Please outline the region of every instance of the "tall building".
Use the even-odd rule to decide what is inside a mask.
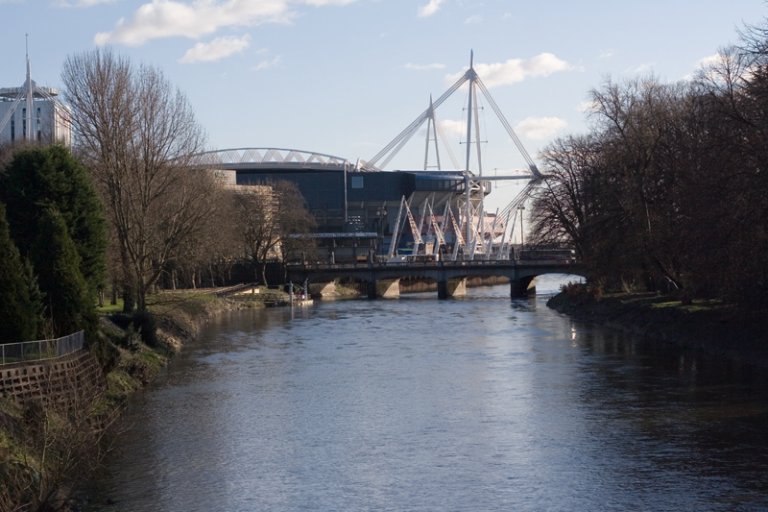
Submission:
[[[31,115],[28,115],[28,102],[23,99],[26,94],[24,87],[8,88],[0,88],[0,118],[3,122],[0,126],[0,145],[29,140],[45,143],[60,143],[68,146],[71,145],[71,129],[68,121],[69,113],[68,108],[56,99],[58,93],[56,89],[38,86],[32,82],[34,88]],[[31,119],[31,131],[28,131],[27,126]]]
[[[57,89],[39,86],[32,80],[29,57],[27,54],[27,70],[26,79],[21,87],[0,88],[0,146],[26,140],[48,144],[59,143],[69,146],[71,142],[71,127],[69,123],[69,109],[57,99],[59,93]]]

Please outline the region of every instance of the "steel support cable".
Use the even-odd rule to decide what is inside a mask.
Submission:
[[[477,82],[483,94],[491,106],[500,121],[510,136],[523,157],[530,166],[535,167],[535,163],[534,162],[521,142],[499,107],[482,81],[478,77]]]
[[[391,151],[389,153],[380,166],[383,170],[389,163],[399,152],[410,139],[414,133],[418,130],[427,118],[425,116],[418,125],[416,125],[408,136],[401,139],[395,148]],[[370,164],[375,166],[375,160],[374,163],[368,162]]]
[[[517,148],[527,163],[534,177],[540,178],[541,174],[538,169],[535,163],[528,153],[524,146],[505,117],[482,81],[478,77],[477,82],[483,94],[491,106],[500,121],[512,139]]]
[[[509,226],[511,227],[510,233],[510,237],[514,232],[518,217],[518,213],[522,217],[522,209],[521,205],[525,202],[530,195],[531,190],[538,184],[538,180],[531,180],[515,197],[509,204],[507,208],[511,209],[510,214],[514,212],[512,221]]]
[[[535,180],[531,180],[513,199],[507,206],[504,211],[509,210],[517,210],[522,203],[530,196],[530,192],[537,183]]]
[[[503,217],[503,216],[508,215],[513,211],[517,209],[519,205],[523,203],[529,196],[532,189],[537,184],[537,180],[531,180],[526,185],[504,208],[498,215]]]
[[[450,146],[447,142],[445,134],[442,128],[436,122],[436,128],[438,136],[443,143],[447,151],[452,164],[454,165],[454,169],[460,169],[460,165],[457,159]]]
[[[404,139],[406,140],[410,138],[415,131],[419,128],[428,117],[426,111],[415,120],[391,141],[380,151],[375,156],[368,160],[366,160],[366,164],[373,166],[377,166],[378,161],[387,154]]]
[[[397,151],[404,145],[403,139],[408,140],[423,123],[429,115],[430,108],[428,108],[411,123],[376,155],[366,162],[370,165],[375,165],[383,157],[391,151],[396,146],[398,146]],[[469,79],[473,71],[471,68],[432,104],[431,108],[436,109],[444,102]],[[387,161],[391,160],[391,155]]]

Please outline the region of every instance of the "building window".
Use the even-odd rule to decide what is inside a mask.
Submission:
[[[351,188],[354,189],[363,189],[364,187],[364,177],[360,176],[352,176],[351,179]]]

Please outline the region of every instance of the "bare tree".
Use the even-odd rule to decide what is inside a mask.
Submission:
[[[234,262],[242,260],[242,245],[237,233],[239,221],[232,200],[232,188],[216,187],[210,199],[212,206],[208,216],[202,220],[197,230],[178,247],[168,269],[171,287],[175,288],[182,283],[192,287],[222,285],[229,280]]]
[[[598,140],[587,137],[569,137],[556,140],[543,153],[544,163],[550,174],[535,196],[532,217],[532,243],[551,244],[572,243],[583,260],[586,251],[585,242],[587,227],[590,220],[590,203],[593,198],[588,197],[588,185],[597,173],[600,154]]]
[[[658,276],[678,290],[683,287],[680,259],[680,223],[674,218],[679,213],[680,169],[682,164],[678,149],[676,137],[681,120],[683,107],[689,91],[686,85],[663,85],[653,78],[629,81],[623,84],[607,83],[603,89],[592,91],[592,99],[597,106],[595,116],[603,132],[603,157],[607,172],[612,174],[612,192],[624,218],[621,228],[630,236],[624,236],[625,247],[636,252],[631,257],[636,260],[646,276]]]
[[[127,312],[134,308],[133,298],[139,310],[146,310],[146,294],[161,275],[165,264],[188,237],[194,233],[215,205],[210,196],[216,182],[210,173],[195,170],[194,155],[203,150],[204,136],[184,95],[172,87],[159,70],[146,66],[134,67],[128,60],[109,51],[96,50],[67,58],[62,75],[68,101],[72,109],[72,121],[77,147],[92,170],[99,186],[117,238],[123,275]]]
[[[713,169],[721,178],[717,191],[719,195],[718,200],[707,205],[710,211],[713,203],[720,206],[710,237],[717,241],[716,253],[720,262],[727,261],[730,269],[727,273],[718,273],[718,288],[726,296],[751,309],[768,308],[768,260],[765,256],[768,252],[768,225],[766,214],[768,210],[768,177],[765,172],[765,163],[768,156],[768,22],[764,21],[762,26],[749,27],[742,34],[742,46],[721,50],[719,60],[700,74],[699,79],[714,109],[714,116],[717,121],[708,127],[713,140],[721,141],[716,156],[711,161],[725,164]]]

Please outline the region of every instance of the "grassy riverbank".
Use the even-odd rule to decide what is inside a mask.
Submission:
[[[569,287],[548,301],[547,306],[579,320],[615,328],[652,339],[758,366],[768,368],[768,337],[765,330],[764,317],[745,313],[732,305],[712,300],[695,300],[691,302],[684,302],[674,297],[650,293],[617,293],[595,297],[583,286],[576,285]]]
[[[227,311],[262,307],[287,301],[287,294],[279,290],[260,288],[248,293],[224,297],[221,289],[203,289],[162,292],[148,297],[149,318],[131,323],[131,318],[123,319],[122,328],[111,322],[103,322],[102,332],[111,333],[111,344],[118,352],[115,365],[105,364],[110,369],[107,375],[107,396],[119,402],[153,380],[173,355],[181,349],[185,343],[197,337],[202,326],[211,319]],[[150,333],[141,333],[142,320]]]
[[[123,316],[108,308],[103,309],[97,343],[91,343],[91,350],[104,369],[106,387],[101,393],[78,397],[70,404],[62,406],[37,402],[19,403],[7,398],[0,399],[0,483],[0,511],[33,511],[66,510],[71,492],[89,479],[109,450],[102,440],[109,426],[118,416],[127,399],[155,379],[176,352],[182,349],[184,343],[196,337],[200,329],[207,321],[227,311],[246,308],[257,308],[285,300],[287,295],[277,290],[264,290],[241,296],[223,297],[220,290],[207,289],[154,294],[149,302],[149,315]]]

